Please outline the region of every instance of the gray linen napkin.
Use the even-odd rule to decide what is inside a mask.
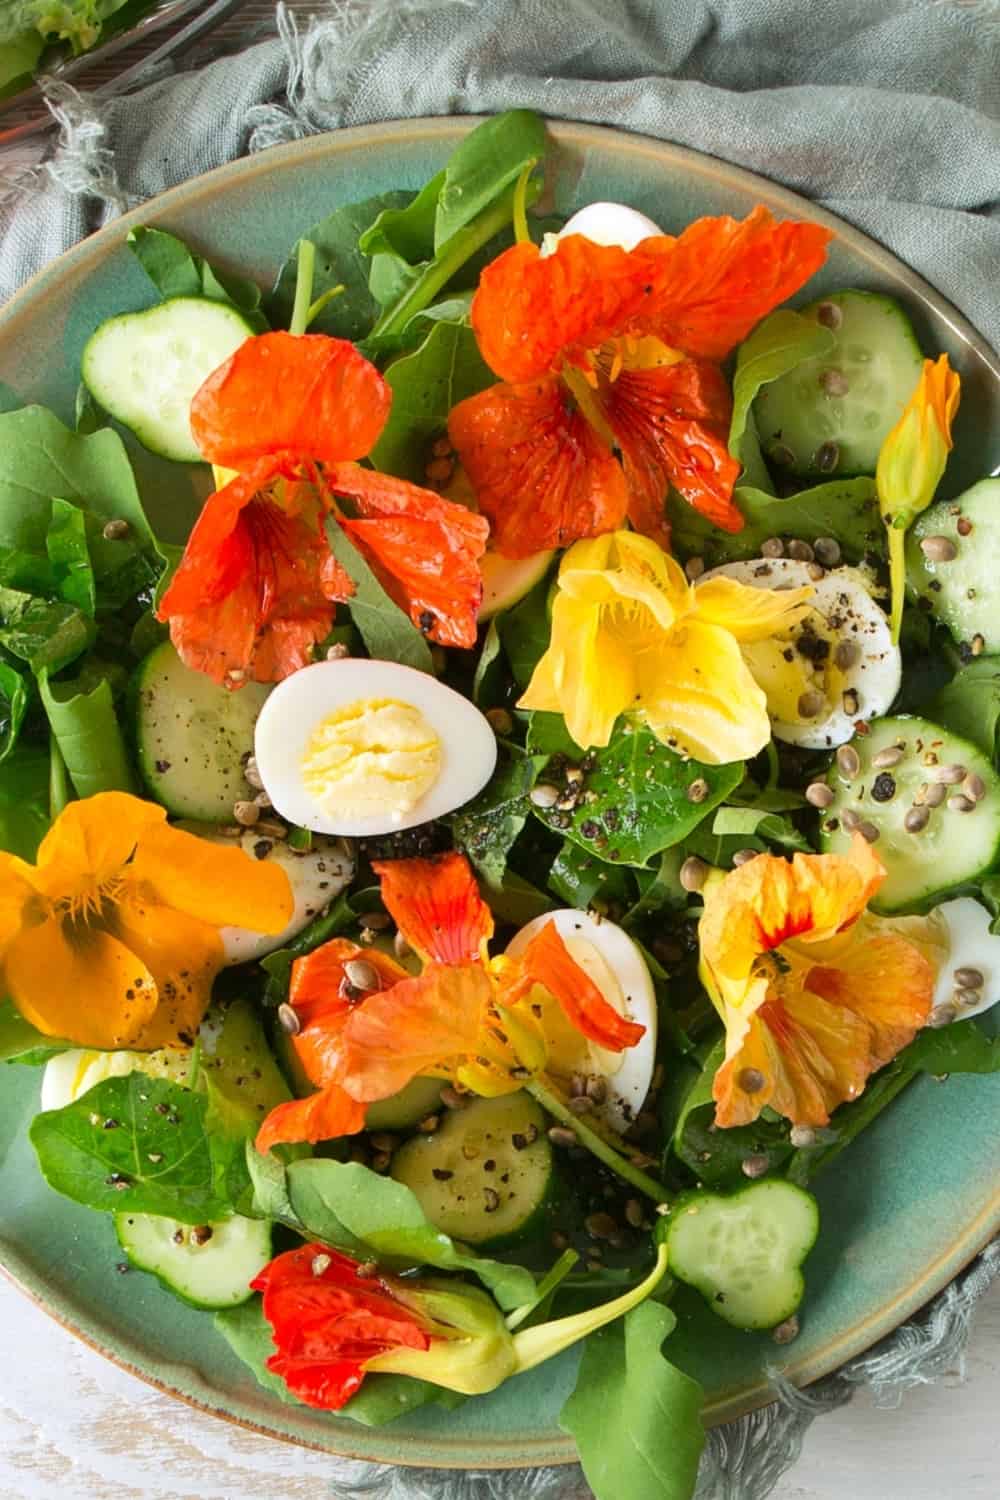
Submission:
[[[939,287],[1000,349],[1000,300],[994,291],[1000,262],[1000,6],[980,0],[332,0],[304,33],[279,9],[280,38],[193,73],[170,77],[100,109],[67,89],[53,89],[53,105],[63,126],[62,144],[51,162],[30,177],[0,183],[0,302],[41,266],[117,213],[167,187],[238,156],[307,134],[389,118],[489,112],[524,104],[551,116],[614,125],[706,151],[793,187],[876,237]],[[774,1372],[775,1405],[709,1434],[698,1500],[762,1500],[797,1457],[809,1422],[865,1385],[885,1404],[960,1364],[972,1308],[1000,1270],[998,1241],[920,1317],[828,1380],[799,1393]],[[582,1500],[589,1492],[577,1468],[457,1474],[331,1461],[331,1492],[342,1500]]]

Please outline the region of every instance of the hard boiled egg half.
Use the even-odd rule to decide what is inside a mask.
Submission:
[[[427,673],[385,660],[348,659],[312,664],[280,682],[267,699],[255,726],[255,756],[258,773],[276,811],[288,821],[321,833],[362,837],[381,835],[423,824],[463,806],[487,784],[496,765],[496,740],[490,724],[472,703]]]
[[[930,923],[936,929],[935,938],[945,937],[948,945],[947,956],[939,968],[932,1006],[933,1024],[940,1025],[955,1020],[965,1020],[990,1009],[1000,1001],[1000,936],[990,932],[991,920],[989,912],[972,897],[959,897],[940,904],[930,914]]]
[[[561,238],[577,234],[603,246],[617,246],[629,252],[645,239],[663,235],[662,229],[644,214],[626,205],[601,201],[587,205],[573,214],[555,238]]]
[[[508,956],[518,959],[534,936],[548,923],[553,922],[572,958],[590,978],[611,1006],[626,1018],[646,1028],[638,1044],[619,1053],[603,1049],[582,1036],[554,1005],[546,1015],[546,1032],[550,1045],[548,1068],[565,1085],[574,1074],[604,1079],[607,1087],[606,1098],[594,1108],[616,1131],[625,1132],[638,1116],[650,1088],[655,1065],[657,1037],[657,1008],[653,982],[638,946],[619,925],[571,907],[544,914],[522,928],[507,948]]]
[[[833,748],[852,738],[856,722],[886,714],[898,692],[901,679],[901,653],[892,640],[888,617],[873,597],[864,570],[847,567],[833,568],[814,580],[805,561],[761,558],[727,564],[705,573],[699,582],[726,576],[751,587],[767,589],[813,588],[809,610],[799,622],[777,636],[740,645],[745,661],[766,696],[774,738],[807,748]]]

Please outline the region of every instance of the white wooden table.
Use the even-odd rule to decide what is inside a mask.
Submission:
[[[5,1282],[0,1283],[0,1500],[235,1500],[335,1500],[325,1456],[252,1434],[191,1409],[124,1374],[72,1338]],[[777,1488],[773,1500],[999,1500],[1000,1481],[1000,1286],[998,1282],[980,1309],[971,1339],[965,1384],[951,1377],[940,1385],[910,1391],[899,1410],[875,1411],[867,1395],[812,1425],[801,1460]]]

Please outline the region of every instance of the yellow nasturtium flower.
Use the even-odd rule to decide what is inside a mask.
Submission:
[[[942,476],[952,444],[951,425],[960,400],[960,376],[950,368],[947,354],[942,354],[937,361],[925,360],[920,378],[898,422],[882,444],[876,471],[876,485],[881,513],[888,530],[892,602],[891,620],[894,643],[899,637],[905,586],[905,533],[914,520],[930,504]]]
[[[520,707],[562,713],[571,736],[583,748],[608,745],[618,715],[632,713],[665,743],[708,764],[723,764],[756,755],[771,739],[766,699],[745,662],[739,646],[783,632],[805,612],[812,589],[772,590],[752,588],[728,578],[713,578],[693,588],[678,563],[650,539],[629,531],[618,531],[573,544],[562,560],[553,608],[550,643],[520,701]]]

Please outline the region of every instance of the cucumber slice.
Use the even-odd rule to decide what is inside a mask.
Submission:
[[[1000,574],[1000,479],[987,477],[953,500],[936,502],[916,520],[907,540],[907,581],[929,603],[932,613],[945,624],[957,641],[978,653],[1000,651],[1000,611],[997,606],[997,579]],[[920,543],[941,537],[950,547],[932,544],[931,551],[945,552],[945,557],[928,557]]]
[[[230,822],[235,801],[255,795],[243,775],[244,758],[253,751],[255,723],[271,687],[251,682],[232,692],[185,666],[170,643],[165,641],[146,656],[137,668],[130,691],[140,774],[151,796],[175,816],[209,823]]]
[[[242,315],[230,305],[203,298],[176,297],[142,312],[116,316],[101,324],[83,349],[82,379],[98,403],[139,438],[146,448],[168,459],[191,463],[204,461],[191,434],[189,415],[192,398],[207,378],[255,332]]]
[[[413,1079],[398,1093],[386,1099],[370,1104],[366,1112],[366,1128],[370,1130],[386,1131],[411,1129],[441,1108],[441,1098],[442,1080],[420,1076]]]
[[[1000,844],[1000,782],[988,759],[971,743],[920,717],[900,716],[872,722],[869,734],[842,747],[826,778],[836,797],[822,818],[821,837],[825,851],[843,853],[849,848],[855,819],[870,824],[879,831],[875,847],[889,873],[871,907],[884,914],[923,907],[957,887],[976,880],[994,866]],[[939,775],[957,775],[957,767],[965,767],[956,781],[942,782]],[[981,779],[982,795],[966,797],[966,791],[980,792],[979,783],[966,780],[967,776]],[[900,749],[903,757],[891,767],[884,764]],[[852,751],[857,756],[858,774],[851,774]]]
[[[169,1218],[152,1215],[119,1213],[114,1216],[117,1236],[132,1266],[155,1275],[167,1289],[196,1308],[215,1309],[235,1306],[248,1300],[252,1294],[250,1283],[271,1258],[271,1224],[267,1221],[235,1216],[227,1220],[199,1226],[181,1225]]]
[[[729,1196],[699,1192],[681,1198],[671,1213],[667,1238],[669,1273],[696,1288],[716,1315],[735,1327],[748,1330],[770,1329],[790,1317],[801,1303],[805,1287],[801,1266],[816,1240],[819,1228],[819,1207],[811,1194],[785,1180],[758,1181]]]
[[[895,300],[877,294],[851,290],[833,294],[800,310],[802,315],[831,328],[837,344],[828,355],[807,360],[761,389],[752,406],[764,455],[775,468],[803,476],[874,474],[880,447],[899,417],[918,380],[923,357],[908,317]]]
[[[414,1191],[426,1215],[440,1230],[465,1243],[492,1248],[516,1243],[541,1231],[546,1221],[546,1207],[554,1188],[553,1158],[541,1109],[525,1092],[476,1101],[461,1109],[448,1112],[436,1134],[415,1137],[403,1145],[392,1160],[392,1176]]]
[[[538,584],[548,571],[556,554],[552,551],[543,551],[524,558],[508,558],[497,552],[488,549],[481,560],[480,565],[483,583],[483,596],[478,615],[479,621],[487,621],[495,615],[516,605]]]

